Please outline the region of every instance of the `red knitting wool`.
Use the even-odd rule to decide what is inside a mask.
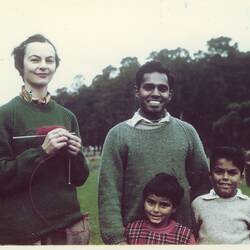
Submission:
[[[36,132],[36,135],[46,135],[51,131],[58,128],[63,128],[63,129],[66,127],[58,125],[53,125],[51,126],[46,126],[38,128]]]

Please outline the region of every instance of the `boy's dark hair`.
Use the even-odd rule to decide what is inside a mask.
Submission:
[[[29,37],[18,46],[13,49],[12,54],[14,57],[15,68],[17,69],[22,78],[23,78],[23,64],[25,52],[25,50],[28,44],[31,43],[35,42],[48,43],[54,48],[55,52],[55,57],[56,69],[59,65],[60,59],[58,56],[57,51],[55,47],[52,42],[51,42],[44,36],[40,34],[35,34]]]
[[[144,79],[144,74],[147,73],[151,73],[156,72],[166,74],[168,78],[168,82],[170,89],[173,89],[174,79],[173,77],[168,70],[169,69],[164,68],[160,62],[158,61],[149,61],[140,67],[136,74],[136,84],[137,88],[139,88]]]
[[[184,194],[184,190],[180,185],[177,180],[176,177],[165,173],[159,173],[147,183],[143,191],[143,200],[145,201],[146,197],[151,194],[153,194],[159,196],[165,197],[171,201],[175,207],[178,206]]]
[[[240,147],[225,146],[221,147],[218,147],[214,149],[210,158],[210,171],[213,171],[214,168],[217,160],[223,158],[224,158],[230,161],[239,169],[241,173],[244,171],[245,163],[246,159],[245,158],[245,153],[243,149]]]

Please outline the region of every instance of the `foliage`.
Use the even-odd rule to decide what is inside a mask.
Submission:
[[[192,57],[186,49],[182,48],[171,50],[165,48],[158,52],[154,51],[149,54],[148,60],[157,60],[170,69],[175,78],[174,97],[168,107],[168,109],[172,115],[179,117],[192,124],[198,131],[206,148],[210,148],[220,140],[217,132],[222,125],[222,120],[236,119],[237,115],[227,109],[234,103],[239,103],[250,101],[250,52],[240,52],[237,43],[233,42],[231,38],[221,36],[221,37],[210,39],[207,43],[208,51],[198,51]],[[84,77],[77,75],[72,83],[76,82],[74,92],[71,92],[65,88],[58,90],[56,97],[57,101],[70,109],[77,115],[84,145],[102,145],[109,129],[116,124],[131,117],[136,108],[136,104],[134,96],[134,84],[135,74],[140,65],[136,57],[125,57],[121,62],[120,68],[116,68],[110,65],[103,69],[102,74],[96,76],[88,88],[84,83]],[[236,140],[238,143],[242,143],[241,135],[235,137],[235,134],[241,134],[239,131],[244,125],[237,127],[235,123],[234,132],[228,128],[226,131],[229,142]],[[244,142],[244,147],[250,147],[250,139],[249,142]],[[248,120],[245,120],[241,122],[248,125]]]
[[[216,139],[215,143],[216,146],[223,145],[230,145],[237,144],[241,145],[246,148],[250,147],[249,137],[250,139],[250,101],[246,102],[238,103],[233,103],[228,105],[226,114],[219,119],[213,123],[213,133]]]

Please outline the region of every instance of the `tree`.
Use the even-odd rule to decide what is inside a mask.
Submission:
[[[249,111],[248,104],[241,104],[246,103],[250,100],[250,52],[240,52],[236,43],[232,42],[231,38],[226,37],[212,38],[207,42],[208,48],[207,52],[199,51],[192,57],[186,49],[178,48],[171,50],[164,48],[158,52],[154,51],[150,53],[148,60],[157,60],[167,67],[174,76],[175,80],[174,87],[174,96],[168,107],[168,111],[173,115],[178,117],[192,124],[198,131],[206,148],[210,148],[215,143],[219,142],[228,144],[238,142],[248,146],[247,138],[249,138],[249,115],[244,115]],[[84,78],[81,74],[75,76],[72,83],[75,87],[73,92],[65,88],[59,89],[55,98],[62,104],[71,110],[77,115],[84,145],[102,145],[109,129],[118,123],[131,117],[136,108],[136,104],[134,96],[134,91],[135,75],[140,65],[136,57],[124,57],[120,63],[120,67],[116,68],[110,65],[104,68],[101,73],[94,78],[90,86],[86,86]]]
[[[227,106],[227,113],[213,123],[213,138],[215,146],[222,145],[241,145],[246,148],[250,150],[250,140],[249,142],[250,134],[250,101],[239,103],[233,103]]]
[[[211,39],[207,42],[208,50],[211,55],[219,55],[222,57],[231,57],[237,54],[238,52],[238,44],[236,43],[231,44],[233,45],[229,44],[232,43],[232,39],[228,37],[224,37],[222,36],[220,37]]]

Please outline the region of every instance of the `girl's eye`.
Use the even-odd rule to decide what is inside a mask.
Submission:
[[[162,203],[159,205],[163,208],[166,208],[170,206],[172,206],[168,203]]]
[[[151,206],[155,204],[155,202],[149,199],[146,200],[147,204]]]

